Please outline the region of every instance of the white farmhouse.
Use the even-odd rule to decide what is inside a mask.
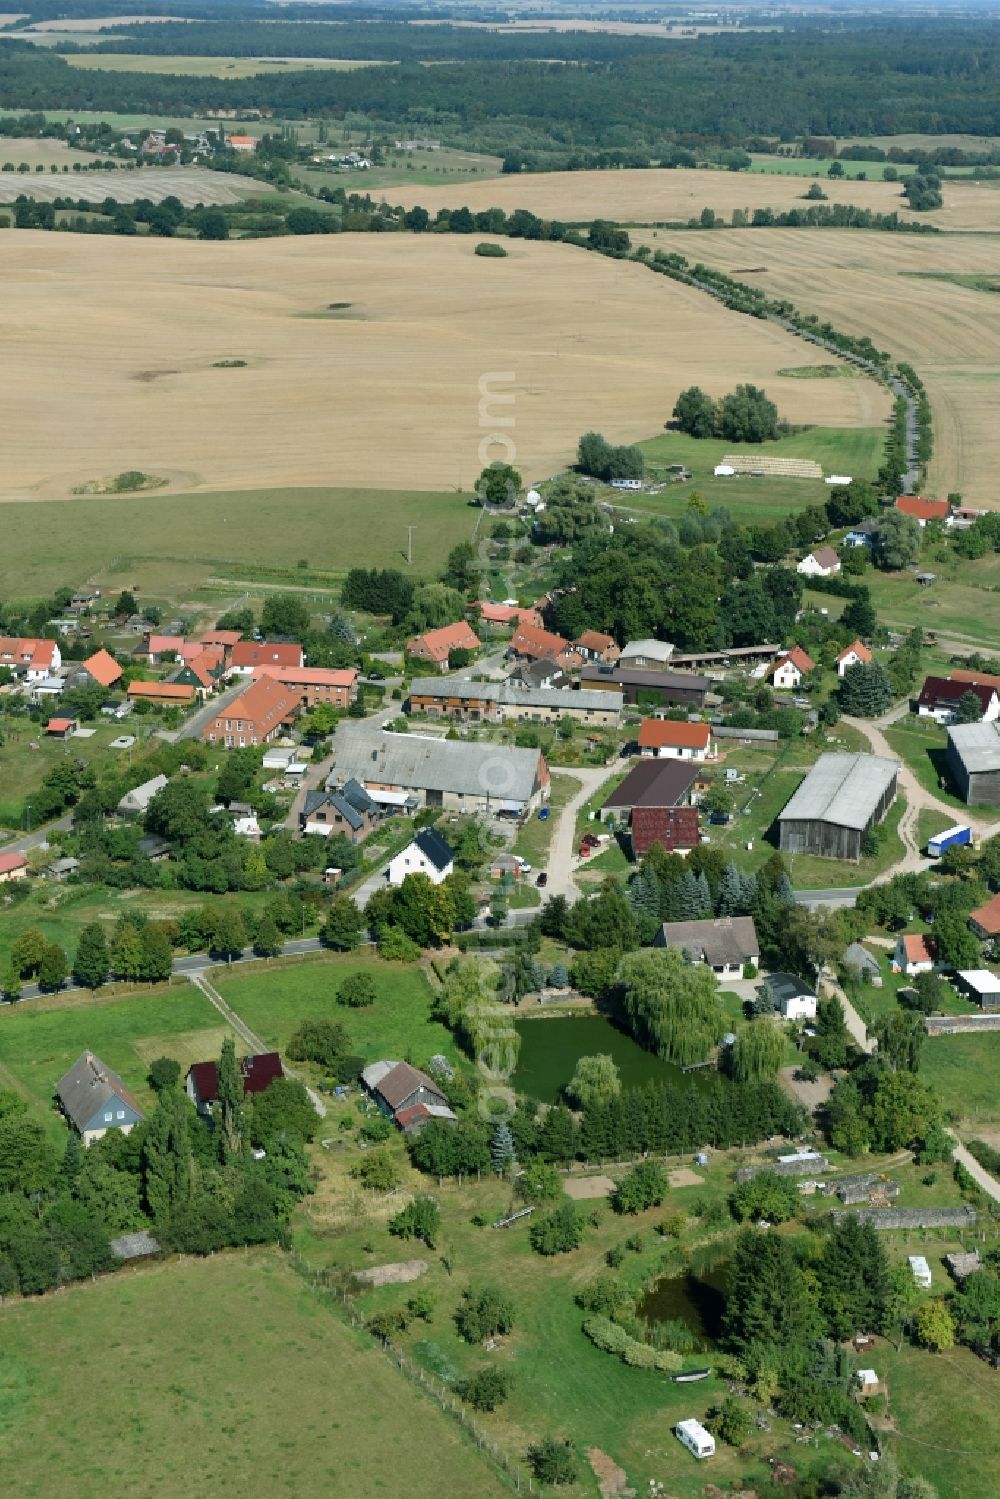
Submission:
[[[442,836],[433,828],[426,828],[418,832],[411,843],[390,862],[387,873],[387,882],[393,886],[400,886],[409,874],[424,874],[435,884],[439,884],[453,872],[454,864],[453,851]]]

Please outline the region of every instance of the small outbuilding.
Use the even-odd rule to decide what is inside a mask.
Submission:
[[[919,1255],[910,1255],[907,1260],[915,1283],[923,1289],[929,1289],[932,1284],[932,1273],[926,1257]]]
[[[797,976],[784,972],[770,973],[764,985],[775,1007],[784,1019],[792,1021],[816,1019],[818,997],[812,985]]]

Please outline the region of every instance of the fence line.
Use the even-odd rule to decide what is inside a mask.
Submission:
[[[419,1386],[430,1394],[444,1414],[455,1419],[459,1427],[493,1465],[498,1475],[515,1492],[536,1493],[531,1474],[522,1469],[477,1423],[472,1415],[446,1382],[423,1368],[386,1338],[372,1338],[398,1369],[414,1384]],[[295,1251],[288,1255],[291,1265],[317,1296],[322,1297],[342,1315],[352,1327],[371,1335],[367,1320],[344,1284],[334,1283],[329,1271],[317,1270]]]

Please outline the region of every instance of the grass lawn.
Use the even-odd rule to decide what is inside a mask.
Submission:
[[[919,847],[924,850],[930,838],[934,837],[954,825],[959,819],[950,819],[944,814],[932,809],[924,809],[918,812],[917,826]]]
[[[1000,1490],[1000,1418],[996,1396],[996,1374],[967,1349],[957,1348],[941,1355],[906,1346],[898,1355],[888,1343],[877,1347],[878,1372],[889,1384],[890,1413],[896,1428],[888,1439],[904,1470],[932,1481],[942,1499],[977,1499]]]
[[[111,759],[117,764],[125,764],[126,754],[107,749],[112,740],[124,733],[136,733],[132,725],[97,725],[92,737],[63,740],[45,736],[44,724],[24,719],[3,719],[0,747],[0,828],[27,831],[31,815],[26,805],[49,771],[66,761]],[[30,826],[38,825],[36,817]]]
[[[462,494],[439,492],[312,488],[259,490],[171,496],[166,503],[161,495],[80,498],[67,502],[13,503],[4,507],[4,543],[0,560],[0,588],[5,596],[32,597],[104,572],[108,565],[108,536],[117,538],[113,586],[121,587],[123,577],[150,595],[169,593],[174,585],[175,564],[198,563],[202,582],[223,566],[234,577],[240,564],[293,568],[304,557],[335,580],[354,565],[396,567],[406,562],[407,524],[415,521],[413,571],[422,577],[436,574],[452,545],[470,538],[476,515]],[[38,547],[39,526],[50,536],[51,545]]]
[[[966,1131],[1000,1123],[1000,1095],[997,1088],[997,1079],[1000,1068],[1000,1032],[979,1032],[963,1035],[941,1036],[928,1039],[921,1054],[921,1076],[936,1087],[947,1108],[955,1114]]]
[[[437,1051],[456,1061],[457,1052],[449,1031],[429,1018],[432,993],[423,971],[418,966],[388,963],[368,953],[329,954],[315,961],[267,969],[257,968],[251,973],[217,971],[213,982],[240,1017],[268,1043],[282,1050],[303,1019],[329,1018],[346,1024],[354,1052],[369,1061],[382,1057],[402,1059],[411,1054],[420,1066]],[[345,975],[358,971],[370,973],[376,983],[377,999],[372,1007],[353,1011],[336,1003],[336,992]]]
[[[893,749],[915,774],[922,786],[938,798],[956,809],[955,824],[962,823],[969,814],[969,808],[954,792],[946,764],[947,729],[928,719],[921,720],[912,716],[890,727],[885,731],[886,737]],[[1000,814],[1000,809],[977,805],[971,809],[975,817],[987,819]],[[944,787],[939,783],[943,777],[945,782]]]
[[[871,569],[862,580],[870,589],[872,601],[882,622],[905,631],[918,624],[926,631],[967,643],[970,649],[980,645],[987,652],[994,650],[1000,631],[1000,594],[992,589],[992,568],[982,568],[979,562],[941,562],[937,555],[922,559],[921,566],[938,573],[938,581],[926,589],[917,583],[912,573],[888,574]],[[993,558],[982,560],[992,564]]]
[[[176,1263],[74,1287],[63,1295],[5,1305],[0,1312],[4,1350],[2,1411],[6,1451],[21,1496],[47,1496],[72,1492],[80,1499],[97,1499],[111,1488],[141,1499],[191,1495],[193,1461],[197,1461],[198,1487],[206,1493],[385,1495],[388,1473],[405,1471],[413,1493],[496,1496],[507,1492],[475,1449],[429,1398],[395,1371],[368,1335],[350,1329],[309,1290],[275,1252],[251,1252]],[[109,1399],[109,1364],[129,1373],[114,1378],[115,1396]]]
[[[796,175],[822,182],[827,177],[829,168],[834,158],[807,159],[766,154],[751,153],[753,164],[750,170],[753,174],[776,175]],[[884,169],[889,163],[882,162],[844,159],[840,161],[844,177],[855,179],[863,175],[872,181],[883,179]],[[916,168],[904,164],[892,163],[901,178],[912,173]],[[900,209],[906,210],[906,201],[901,200]]]
[[[119,1074],[145,1105],[153,1101],[145,1080],[150,1063],[164,1054],[178,1059],[184,1072],[191,1063],[216,1057],[229,1028],[201,992],[188,984],[148,990],[122,997],[69,993],[0,1008],[0,1083],[37,1102],[40,1114],[48,1110],[56,1082],[83,1051],[90,1049]],[[64,1135],[66,1129],[54,1114],[49,1114],[55,1130]],[[247,1050],[237,1038],[238,1051]]]
[[[682,515],[692,492],[697,490],[711,507],[724,506],[738,518],[754,523],[780,518],[812,504],[822,505],[830,496],[823,480],[739,476],[715,479],[713,470],[726,454],[746,447],[718,439],[696,439],[680,432],[666,432],[639,445],[646,457],[648,471],[654,475],[675,463],[684,464],[692,474],[691,482],[669,484],[660,494],[623,496],[615,491],[608,491],[617,506],[643,514]],[[811,428],[772,442],[754,445],[753,452],[761,455],[816,460],[827,471],[868,478],[878,470],[884,435],[881,427],[869,428]]]

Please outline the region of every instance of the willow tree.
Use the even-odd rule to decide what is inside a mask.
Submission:
[[[781,1066],[785,1058],[787,1041],[783,1031],[769,1019],[761,1018],[755,1020],[740,1030],[732,1049],[731,1070],[733,1077],[740,1082],[750,1082],[773,1076]]]
[[[623,990],[625,1010],[637,1040],[662,1058],[682,1066],[704,1061],[727,1028],[714,974],[706,965],[689,963],[678,949],[645,949],[624,957],[618,969],[618,981]]]

